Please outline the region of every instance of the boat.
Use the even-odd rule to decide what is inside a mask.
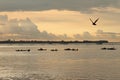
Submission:
[[[51,49],[51,51],[58,51],[58,49]]]
[[[72,49],[72,51],[78,51],[78,49]]]
[[[66,51],[72,50],[69,48],[65,48],[67,49],[63,49]]]
[[[100,49],[105,50],[115,50],[117,49],[113,47],[109,48],[104,47]]]
[[[100,49],[105,50],[108,48],[104,47]]]
[[[22,49],[19,49],[15,51],[18,51],[16,52],[22,51],[26,51],[30,52],[30,49],[25,49],[27,50]]]
[[[107,48],[107,50],[115,50],[117,49],[113,47],[111,48]]]
[[[63,50],[68,51],[77,51],[79,50],[74,48],[70,49],[72,48],[67,48]]]
[[[46,51],[47,49],[40,48],[40,49],[37,50],[39,51]]]

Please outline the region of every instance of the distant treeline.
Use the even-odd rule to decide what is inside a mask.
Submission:
[[[105,40],[93,41],[83,40],[85,41],[38,41],[34,40],[33,42],[33,40],[29,41],[22,41],[24,40],[17,41],[8,40],[4,41],[0,41],[1,44],[6,43],[14,43],[12,44],[17,43],[44,43],[51,44],[56,43],[63,44],[76,43],[93,43],[100,44],[107,43],[109,42]]]

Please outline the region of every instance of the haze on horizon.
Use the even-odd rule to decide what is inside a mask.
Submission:
[[[36,40],[104,40],[115,41],[120,42],[120,14],[120,0],[8,0],[0,0],[0,40],[12,39],[19,40],[25,39],[25,40],[29,39]],[[94,20],[99,17],[101,19],[98,21],[96,26],[93,26],[88,18],[92,18]]]

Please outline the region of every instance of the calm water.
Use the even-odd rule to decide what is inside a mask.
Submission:
[[[26,44],[20,45],[18,44],[14,45],[6,44],[2,45],[1,43],[0,48],[0,80],[120,80],[120,45],[106,45],[86,44],[72,44],[64,45],[54,44],[50,45],[46,44],[42,45],[42,44]],[[114,47],[118,50],[101,50],[102,47]],[[80,50],[78,51],[64,51],[65,48],[77,48]],[[16,52],[17,49],[31,49],[31,51],[29,52]],[[46,51],[38,51],[39,48],[45,48],[48,50]],[[58,50],[57,52],[49,51],[54,48],[57,48]]]

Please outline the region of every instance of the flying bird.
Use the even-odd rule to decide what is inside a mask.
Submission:
[[[90,20],[92,23],[92,25],[97,25],[96,22],[100,19],[98,18],[94,21],[92,21],[91,17]]]

